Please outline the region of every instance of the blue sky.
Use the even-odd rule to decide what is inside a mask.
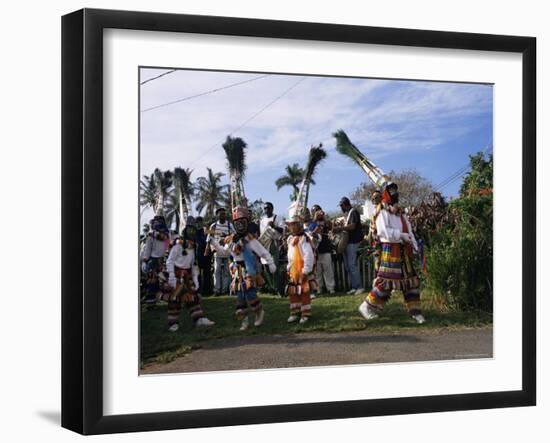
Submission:
[[[293,163],[305,164],[310,146],[322,142],[329,155],[318,171],[310,195],[310,204],[317,203],[327,210],[336,210],[338,201],[368,179],[362,170],[350,160],[334,151],[333,131],[342,128],[356,145],[384,171],[414,168],[436,186],[468,162],[468,156],[492,146],[493,118],[493,89],[490,85],[432,82],[281,75],[263,76],[257,73],[238,73],[179,70],[141,85],[141,134],[141,174],[150,174],[155,168],[172,169],[177,166],[193,169],[192,179],[205,174],[207,165],[215,171],[226,172],[224,152],[221,145],[228,134],[243,138],[248,144],[248,169],[244,188],[250,201],[260,198],[274,202],[276,212],[287,214],[290,188],[275,189],[274,181],[283,174],[285,165]],[[174,104],[143,112],[148,108],[253,78],[253,81]],[[141,82],[163,73],[168,70],[141,68]],[[456,196],[461,181],[457,180],[440,191],[447,196]]]

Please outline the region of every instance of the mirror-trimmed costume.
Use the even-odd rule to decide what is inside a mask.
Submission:
[[[317,288],[314,270],[315,259],[314,252],[310,239],[306,233],[301,229],[299,233],[290,235],[288,239],[288,263],[287,267],[288,277],[287,293],[289,297],[290,307],[290,316],[288,321],[291,322],[300,319],[302,323],[311,317],[311,292]]]
[[[231,291],[236,297],[235,316],[237,320],[242,321],[247,317],[249,308],[257,315],[263,310],[263,307],[257,291],[263,285],[264,281],[258,265],[258,257],[262,259],[273,272],[275,265],[271,255],[252,234],[239,235],[233,234],[225,239],[225,244],[221,245],[214,237],[210,240],[212,245],[216,251],[227,251],[231,254],[232,262],[230,266],[231,282]]]
[[[372,288],[365,300],[369,308],[375,312],[379,312],[389,300],[392,290],[401,290],[409,313],[413,317],[421,314],[420,297],[420,281],[413,264],[414,260],[413,253],[419,249],[409,221],[404,211],[397,205],[382,203],[379,210],[374,218],[380,249],[380,255],[376,274]],[[409,241],[404,241],[407,236]]]
[[[142,303],[151,305],[156,303],[162,292],[162,286],[161,279],[165,264],[165,260],[166,254],[169,248],[169,231],[162,216],[155,216],[151,221],[151,231],[147,235],[143,249],[141,253],[141,259],[144,264],[142,270],[144,274],[145,280],[143,287]]]
[[[194,270],[195,252],[194,243],[190,240],[181,238],[176,240],[170,251],[166,264],[167,270],[169,276],[168,283],[172,289],[162,296],[168,303],[167,317],[168,321],[168,325],[171,330],[176,330],[179,323],[179,319],[183,304],[188,311],[195,326],[209,326],[213,324],[205,316],[201,305],[201,301],[196,288],[197,275],[193,275]]]

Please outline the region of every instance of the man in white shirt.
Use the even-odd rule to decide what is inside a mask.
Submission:
[[[230,253],[227,251],[218,251],[214,250],[214,295],[219,295],[229,292],[229,282],[230,278],[229,273],[229,261]],[[223,208],[218,208],[216,211],[217,221],[210,225],[207,241],[211,237],[223,243],[224,238],[234,233],[235,231],[232,224],[227,218],[226,210]]]
[[[282,270],[279,264],[279,251],[281,244],[281,239],[284,233],[285,227],[285,223],[284,218],[274,213],[274,208],[272,202],[266,202],[264,205],[264,215],[260,221],[260,237],[269,229],[273,229],[280,237],[280,239],[274,239],[269,247],[269,251],[277,268],[276,272],[272,274],[267,270],[265,259],[260,260],[264,266],[264,277],[266,281],[265,288],[267,291],[284,295],[284,288]]]
[[[359,308],[361,315],[368,320],[378,317],[379,313],[390,298],[392,289],[402,291],[409,314],[414,319],[419,323],[425,322],[420,306],[420,300],[419,279],[413,266],[413,253],[419,249],[409,221],[404,211],[398,204],[398,189],[396,184],[390,182],[382,193],[382,200],[378,213],[374,221],[376,225],[376,233],[380,242],[381,251],[378,270],[371,290]]]

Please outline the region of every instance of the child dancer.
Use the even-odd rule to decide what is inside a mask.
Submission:
[[[298,214],[294,214],[287,223],[290,234],[288,241],[288,263],[287,267],[288,275],[288,282],[287,291],[290,301],[290,315],[288,319],[288,323],[292,323],[298,320],[300,324],[306,323],[309,319],[311,315],[311,293],[312,287],[316,284],[313,272],[314,264],[314,254],[310,238],[305,234],[303,226],[304,221]]]

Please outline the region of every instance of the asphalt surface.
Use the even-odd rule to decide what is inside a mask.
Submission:
[[[303,367],[355,364],[402,362],[484,358],[492,358],[493,340],[492,327],[467,329],[420,329],[401,331],[394,333],[374,333],[367,330],[343,333],[302,333],[293,335],[232,337],[205,342],[202,347],[169,363],[147,365],[141,370],[141,374],[154,374],[276,368]]]

